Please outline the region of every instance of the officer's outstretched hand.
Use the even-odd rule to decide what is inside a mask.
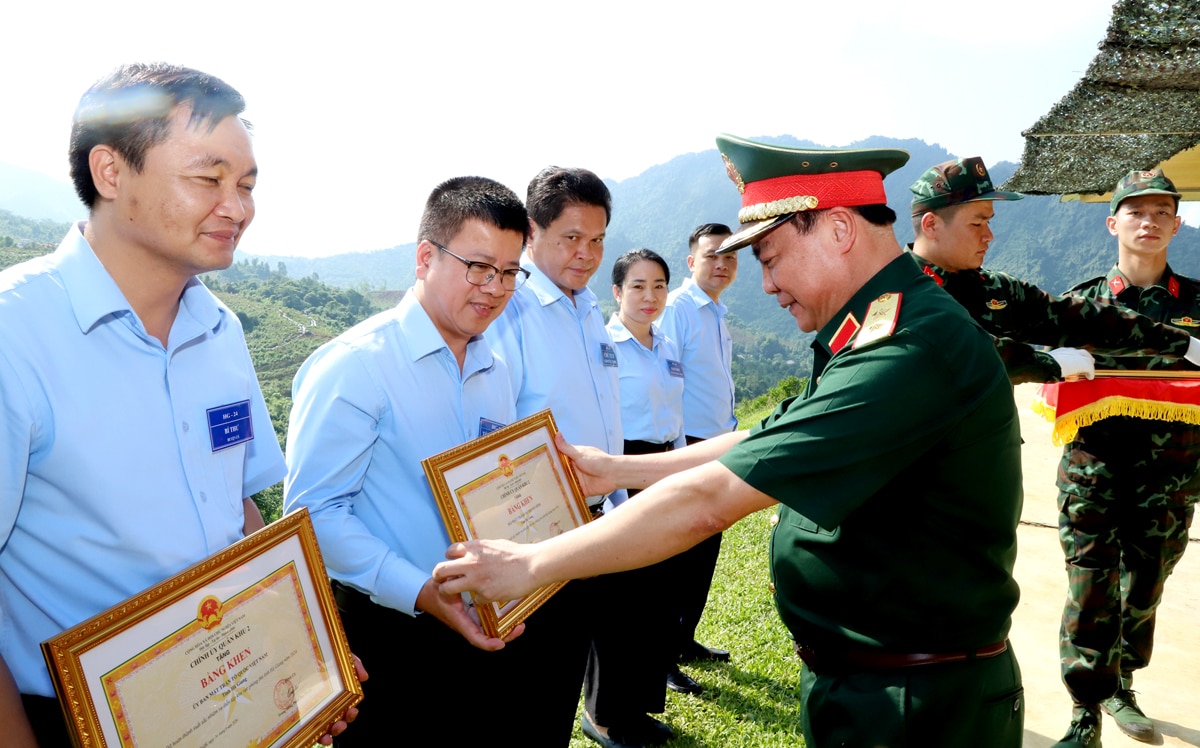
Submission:
[[[1052,350],[1048,353],[1060,366],[1062,377],[1066,379],[1083,377],[1091,381],[1095,376],[1095,368],[1093,356],[1089,351],[1082,349],[1065,347]]]
[[[432,579],[439,583],[442,595],[455,595],[471,590],[479,600],[491,601],[519,599],[541,586],[532,571],[532,562],[538,543],[522,544],[504,540],[477,540],[451,544],[446,553],[447,560],[435,565]]]
[[[1183,358],[1194,365],[1200,366],[1200,339],[1193,337],[1190,340],[1189,349]]]

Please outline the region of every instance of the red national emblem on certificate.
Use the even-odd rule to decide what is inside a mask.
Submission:
[[[214,596],[209,595],[202,599],[198,608],[197,619],[206,630],[210,630],[220,624],[222,617],[221,608],[222,604],[220,600]]]

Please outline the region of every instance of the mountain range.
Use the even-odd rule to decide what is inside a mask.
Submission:
[[[623,252],[634,247],[650,247],[664,256],[673,270],[672,288],[686,276],[687,237],[697,224],[712,221],[735,225],[740,198],[730,183],[718,152],[714,149],[678,156],[627,180],[607,182],[613,194],[613,216],[607,236],[604,261],[590,286],[611,310],[610,274],[612,262]],[[984,267],[1008,272],[1056,293],[1104,272],[1115,262],[1116,245],[1105,227],[1106,204],[1060,203],[1056,197],[1030,197],[1017,202],[998,203],[992,226],[995,236]],[[404,289],[413,282],[415,243],[386,249],[338,254],[319,258],[276,256],[256,258],[276,269],[282,266],[291,277],[317,276],[323,283],[362,290]],[[23,238],[6,229],[4,210],[23,216],[68,220],[78,215],[79,205],[69,187],[42,175],[0,164],[0,234]],[[730,309],[730,323],[740,328],[780,336],[786,349],[796,351],[795,322],[761,291],[759,269],[748,253],[743,253],[739,277],[723,297]],[[895,229],[901,243],[911,242],[912,232],[908,217],[909,186],[927,167],[953,157],[943,147],[915,139],[900,140],[877,136],[846,146],[852,148],[901,148],[912,154],[909,162],[884,180],[890,204],[899,216]],[[1195,277],[1200,273],[1200,231],[1185,225],[1171,246],[1172,266],[1177,272]],[[1017,167],[1009,161],[990,165],[993,181],[999,186]],[[810,142],[787,136],[761,139],[787,146],[815,146]]]

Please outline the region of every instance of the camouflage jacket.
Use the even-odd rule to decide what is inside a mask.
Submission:
[[[1200,335],[1200,281],[1174,274],[1168,265],[1160,282],[1153,286],[1142,288],[1135,286],[1114,266],[1107,275],[1094,278],[1077,285],[1067,292],[1070,296],[1123,307],[1192,335]],[[1095,354],[1097,369],[1192,369],[1196,368],[1178,358],[1186,351],[1186,347],[1171,351],[1161,350],[1159,355],[1146,355],[1134,357],[1135,352],[1108,350]]]
[[[1176,360],[1187,352],[1190,340],[1189,334],[1112,304],[1086,298],[1085,294],[1057,297],[1033,285],[1003,273],[983,269],[949,272],[917,255],[911,254],[924,272],[961,304],[982,327],[995,338],[997,350],[1013,383],[1057,381],[1062,379],[1060,366],[1048,353],[1034,347],[1085,347],[1118,356],[1154,356],[1155,361]],[[1141,358],[1143,367],[1149,359]]]
[[[1067,445],[1060,470],[1060,488],[1069,493],[1084,492],[1091,501],[1125,501],[1141,507],[1181,506],[1200,500],[1200,427],[1118,415],[1081,428],[1076,442]],[[1115,266],[1107,275],[1091,279],[1070,289],[1069,294],[1107,304],[1120,305],[1167,324],[1191,332],[1200,332],[1200,282],[1175,274],[1168,265],[1158,285],[1142,288],[1133,285]],[[1096,355],[1096,369],[1196,369],[1190,363],[1157,356],[1137,358]],[[1135,471],[1136,480],[1125,480],[1126,471]],[[1093,463],[1098,460],[1101,467],[1098,471]]]

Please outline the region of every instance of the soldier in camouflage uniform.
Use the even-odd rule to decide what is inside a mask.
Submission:
[[[1139,709],[1131,689],[1133,671],[1147,666],[1152,652],[1155,615],[1166,580],[1184,553],[1195,502],[1200,498],[1200,428],[1185,424],[1115,416],[1079,430],[1076,440],[1066,445],[1059,472],[1060,535],[1069,573],[1069,594],[1063,617],[1061,648],[1063,678],[1075,704],[1071,729],[1059,746],[1100,746],[1099,709],[1108,712],[1127,735],[1142,741],[1155,740],[1154,723]],[[1118,241],[1118,263],[1108,274],[1080,284],[1069,291],[1079,297],[1120,305],[1192,333],[1200,324],[1200,283],[1174,273],[1167,263],[1167,246],[1181,224],[1176,210],[1180,196],[1169,179],[1159,169],[1131,172],[1116,186],[1107,225]],[[1109,368],[1195,368],[1179,361],[1097,357],[1098,365]]]
[[[1175,360],[1193,350],[1196,362],[1200,362],[1200,347],[1192,348],[1190,334],[1114,306],[1079,297],[1056,297],[1033,285],[1003,273],[980,269],[993,235],[988,225],[994,214],[993,201],[1022,199],[1020,194],[995,190],[985,164],[977,156],[952,160],[930,167],[910,188],[914,195],[911,207],[915,241],[911,248],[923,271],[955,298],[994,339],[1012,383],[1058,381],[1070,375],[1092,375],[1092,358],[1088,351],[1061,346],[1087,347],[1118,355],[1138,356],[1156,354]],[[1033,345],[1057,348],[1042,352]]]

